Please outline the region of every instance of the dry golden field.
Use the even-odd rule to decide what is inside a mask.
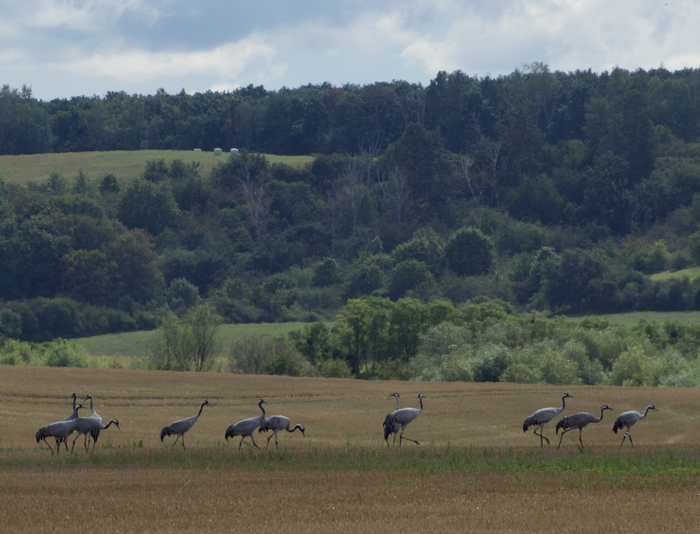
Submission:
[[[697,389],[669,388],[561,387],[503,384],[393,382],[114,370],[0,366],[0,532],[337,532],[697,532],[700,521],[700,393]],[[92,392],[103,419],[118,418],[121,428],[103,431],[95,451],[87,455],[79,438],[73,455],[53,455],[33,438],[38,428],[69,415],[71,392],[83,397]],[[591,425],[582,432],[586,450],[578,450],[578,432],[570,432],[557,452],[553,422],[544,428],[553,445],[540,450],[539,439],[522,432],[522,421],[535,409],[558,404],[563,391],[571,394],[565,414],[581,411],[595,412],[604,402],[614,408],[599,425]],[[268,415],[283,414],[307,426],[306,439],[299,434],[280,434],[280,452],[253,449],[223,440],[228,424],[260,414],[255,403],[261,397],[268,401]],[[393,391],[402,393],[402,406],[416,406],[418,392],[426,394],[424,414],[408,427],[406,435],[422,443],[389,450],[383,443],[381,421],[394,406]],[[635,450],[628,446],[617,452],[622,437],[611,432],[614,416],[629,409],[641,410],[650,402],[660,409],[634,427]],[[204,398],[211,403],[186,437],[187,451],[159,442],[159,430],[168,423],[195,414]],[[259,433],[255,441],[265,449],[265,436]]]

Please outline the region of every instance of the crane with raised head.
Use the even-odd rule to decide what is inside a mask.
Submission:
[[[69,421],[77,418],[77,413],[75,410],[76,406],[77,394],[73,393],[71,397],[73,401],[73,411],[70,415],[63,419],[63,421]]]
[[[260,416],[247,419],[238,422],[228,427],[225,433],[225,439],[227,440],[236,436],[242,436],[239,445],[239,450],[240,452],[243,439],[249,436],[253,442],[253,445],[260,450],[260,449],[255,442],[253,436],[254,431],[263,423],[265,416],[265,411],[262,404],[267,402],[262,399],[260,399],[257,404],[261,411],[262,412]]]
[[[393,442],[394,446],[396,437],[400,430],[400,425],[393,420],[393,414],[400,409],[399,406],[400,397],[399,393],[395,392],[388,397],[394,396],[396,399],[396,407],[394,412],[387,414],[383,423],[384,439],[389,447],[388,440],[389,435],[394,434]]]
[[[405,408],[397,410],[386,416],[384,426],[385,441],[388,443],[388,434],[399,432],[400,446],[404,439],[420,445],[419,441],[404,437],[403,433],[408,425],[422,413],[423,409],[423,399],[426,398],[421,392],[418,397],[420,408]],[[398,395],[397,397],[397,406],[398,404]]]
[[[204,406],[209,404],[207,400],[206,400],[201,403],[199,411],[197,414],[188,418],[179,420],[163,428],[160,433],[161,442],[163,442],[164,437],[177,434],[176,439],[173,444],[173,449],[175,446],[177,441],[181,438],[181,443],[185,451],[186,449],[184,442],[184,434],[190,430],[201,414]]]
[[[73,432],[78,421],[77,415],[82,406],[79,404],[75,406],[73,413],[74,413],[76,417],[70,420],[64,420],[53,423],[45,427],[40,428],[35,435],[37,444],[42,440],[44,441],[51,451],[52,456],[53,454],[53,450],[45,439],[50,437],[54,437],[57,445],[57,455],[60,451],[60,443],[64,441],[67,452],[67,437]]]
[[[613,424],[613,431],[617,434],[618,429],[626,428],[620,447],[624,444],[625,438],[629,437],[630,444],[634,447],[630,430],[631,427],[639,421],[643,419],[647,416],[649,410],[652,409],[658,411],[653,404],[648,404],[643,414],[635,411],[630,411],[620,414]]]
[[[598,423],[602,420],[604,410],[611,410],[610,406],[604,405],[600,407],[600,417],[596,417],[590,413],[584,412],[580,412],[561,418],[556,426],[556,433],[558,434],[559,430],[563,429],[559,444],[557,448],[560,448],[564,435],[567,431],[578,429],[579,431],[579,439],[582,450],[584,447],[582,440],[582,429],[591,423]]]
[[[95,419],[100,423],[102,423],[103,419],[96,411],[94,407],[93,399],[93,395],[89,394],[85,399],[86,400],[90,399],[91,417]],[[99,438],[100,430],[98,429],[93,429],[89,434],[93,441],[93,448],[95,447],[97,439]],[[89,440],[88,443],[89,446]]]
[[[87,441],[89,432],[96,429],[103,430],[107,429],[113,424],[120,429],[118,419],[111,419],[107,425],[103,425],[96,419],[92,417],[88,417],[84,418],[79,418],[75,421],[75,425],[74,429],[77,433],[77,435],[72,442],[71,455],[74,449],[75,442],[81,435],[85,435],[85,441],[84,445],[86,449],[86,452],[89,452],[89,445]]]
[[[305,438],[305,427],[301,424],[297,424],[292,428],[290,429],[291,422],[287,416],[275,415],[263,420],[258,431],[260,433],[272,430],[273,434],[268,437],[267,442],[267,448],[269,448],[269,441],[274,435],[276,447],[278,450],[278,440],[277,435],[281,430],[285,430],[290,433],[294,433],[297,429],[301,431],[302,434]]]
[[[574,398],[566,392],[561,396],[562,404],[561,408],[552,407],[539,409],[526,418],[523,425],[523,431],[527,432],[530,426],[534,426],[538,427],[532,433],[541,437],[541,447],[543,447],[543,440],[546,440],[549,446],[550,440],[542,435],[543,426],[551,420],[565,409],[565,398]],[[539,429],[541,433],[537,434],[537,429]]]

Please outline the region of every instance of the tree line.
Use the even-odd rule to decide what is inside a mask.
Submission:
[[[230,113],[232,142],[242,147],[240,154],[227,157],[206,177],[195,163],[154,159],[134,179],[121,182],[113,175],[39,176],[26,187],[0,181],[0,335],[31,342],[157,327],[171,312],[179,318],[206,301],[227,322],[332,320],[354,300],[372,297],[395,302],[408,297],[425,304],[448,299],[454,307],[490,299],[522,312],[537,310],[548,314],[700,309],[700,278],[651,275],[700,265],[700,163],[697,71],[552,72],[537,63],[504,77],[475,79],[460,72],[440,73],[426,88],[401,82],[334,88],[327,85],[269,92],[257,87],[222,93],[79,98],[46,103],[35,100],[29,90],[3,88],[0,100],[0,147],[16,146],[23,138],[16,125],[44,125],[53,144],[55,123],[49,110],[63,106],[94,142],[122,123],[109,113],[128,102],[151,102],[163,114],[168,109],[182,119],[206,116],[219,125],[215,102],[238,102]],[[299,169],[273,163],[245,147],[279,153],[316,152],[313,162]],[[297,150],[284,143],[311,130],[302,111],[307,108],[319,111],[315,138]],[[186,122],[169,121],[181,135],[200,135],[206,128]],[[303,115],[276,130],[269,125],[294,108]],[[319,107],[290,104],[303,95],[317,95]],[[234,111],[245,102],[252,121],[246,122]],[[142,126],[122,137],[138,140]],[[64,150],[85,150],[85,145],[64,145]],[[356,375],[360,360],[349,365]],[[107,143],[94,148],[120,148]]]

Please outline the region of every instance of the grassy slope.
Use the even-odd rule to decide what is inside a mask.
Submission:
[[[75,177],[80,169],[91,179],[101,179],[106,173],[112,173],[121,181],[131,180],[143,172],[147,161],[160,158],[170,162],[176,158],[188,163],[195,161],[200,162],[200,174],[206,177],[218,163],[225,160],[227,154],[217,157],[211,152],[143,150],[141,151],[126,151],[63,153],[9,156],[0,156],[0,177],[8,183],[15,183],[25,185],[29,182],[40,183],[47,179],[52,172],[56,172],[67,178]],[[284,163],[291,166],[300,167],[314,159],[310,156],[287,156],[265,155],[270,163]]]
[[[693,268],[684,269],[676,271],[666,271],[659,273],[654,274],[650,276],[651,279],[656,281],[663,280],[667,280],[686,277],[692,280],[696,278],[700,277],[700,267],[691,267]]]
[[[140,357],[145,355],[146,345],[153,334],[152,330],[96,336],[84,338],[78,338],[74,340],[85,347],[90,356],[131,357]],[[274,323],[252,324],[221,325],[220,336],[225,354],[232,342],[247,336],[255,336],[276,338],[285,335],[292,330],[302,328],[306,323],[292,322],[288,323]]]
[[[573,319],[581,321],[587,318],[605,319],[613,323],[620,324],[626,326],[635,326],[642,318],[648,322],[655,321],[659,323],[663,323],[667,321],[678,321],[683,324],[695,324],[700,323],[700,312],[696,311],[686,312],[655,312],[647,311],[645,312],[634,312],[614,314],[590,315],[570,317]]]

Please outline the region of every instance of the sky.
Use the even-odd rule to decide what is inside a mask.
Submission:
[[[124,91],[130,94],[152,94],[162,87],[167,93],[233,90],[251,84],[273,89],[328,82],[337,86],[399,80],[426,85],[441,71],[459,70],[476,77],[505,75],[534,62],[546,63],[551,70],[573,71],[591,69],[596,73],[618,67],[630,70],[664,67],[671,70],[700,66],[700,3],[696,0],[251,0],[0,0],[0,84],[16,88],[28,85],[37,99],[48,100],[78,96],[104,95],[109,91]]]

